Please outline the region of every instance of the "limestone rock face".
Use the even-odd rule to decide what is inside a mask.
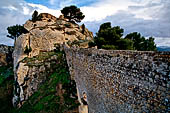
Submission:
[[[0,45],[0,66],[9,65],[7,64],[12,64],[12,59],[13,61],[12,57],[13,47],[12,46]]]
[[[25,92],[23,92],[23,88],[20,87],[22,86],[24,82],[24,78],[32,76],[32,73],[29,72],[30,68],[22,63],[23,59],[27,57],[32,58],[38,55],[42,52],[49,52],[55,49],[55,45],[58,44],[64,44],[71,43],[77,41],[87,42],[92,39],[93,35],[92,32],[88,31],[88,29],[81,27],[77,24],[71,23],[62,18],[57,18],[51,15],[46,13],[44,13],[40,14],[41,19],[35,22],[33,22],[29,20],[24,24],[24,26],[29,32],[26,34],[21,35],[16,41],[13,54],[14,58],[14,68],[15,80],[19,86],[18,85],[19,90],[18,94],[14,96],[15,98],[13,104],[18,104],[16,97],[20,98],[19,102],[20,101],[22,101],[22,98]],[[26,97],[30,96],[33,92],[32,90],[31,93],[27,92],[28,93]],[[26,48],[30,49],[32,50],[27,53],[26,52]],[[26,85],[29,87],[29,84]],[[39,69],[37,73],[40,71]],[[32,88],[27,88],[30,89]]]
[[[0,66],[7,65],[6,58],[6,54],[0,53]]]
[[[14,51],[14,71],[19,61],[26,57],[32,57],[38,55],[40,51],[50,51],[55,49],[55,44],[61,44],[69,42],[72,42],[76,40],[91,40],[93,36],[92,32],[88,31],[89,30],[85,28],[84,30],[84,34],[82,34],[83,29],[79,25],[68,22],[62,19],[58,19],[51,15],[46,13],[45,13],[39,15],[42,15],[42,21],[38,21],[34,22],[28,20],[24,25],[24,27],[30,32],[22,35],[17,39]],[[33,50],[29,53],[29,55],[24,53],[26,46],[27,46]],[[48,22],[49,19],[51,19],[52,20]]]

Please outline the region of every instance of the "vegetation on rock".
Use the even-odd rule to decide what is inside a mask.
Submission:
[[[76,85],[75,81],[71,80],[71,79],[66,61],[65,55],[64,52],[59,51],[59,49],[56,49],[56,52],[50,52],[47,54],[43,53],[33,58],[27,58],[22,61],[24,62],[28,62],[28,64],[30,64],[29,62],[32,62],[36,60],[44,60],[49,58],[49,56],[57,55],[57,59],[58,63],[54,63],[56,64],[52,66],[53,73],[48,76],[47,75],[47,80],[41,85],[37,92],[34,93],[22,106],[22,107],[14,111],[14,112],[21,113],[37,113],[41,112],[46,113],[56,113],[73,112],[77,112],[79,103],[78,100],[76,89]],[[34,66],[33,63],[32,65],[27,65],[30,66]]]
[[[0,85],[2,85],[5,80],[10,77],[13,76],[13,70],[12,65],[6,65],[8,66],[4,66],[0,67]]]
[[[37,22],[35,21],[41,20],[42,16],[43,15],[39,15],[38,13],[39,12],[35,10],[32,15],[32,19],[30,20],[33,22]]]
[[[23,104],[21,108],[17,109],[12,106],[13,89],[14,81],[13,70],[12,65],[11,65],[0,67],[0,112],[5,113],[37,113],[41,112],[46,113],[55,113],[74,112],[78,112],[78,106],[79,104],[77,94],[76,85],[75,81],[71,79],[66,61],[65,55],[63,51],[62,50],[61,52],[59,48],[56,48],[55,51],[49,52],[43,52],[36,56],[32,58],[26,58],[21,61],[22,62],[26,63],[26,65],[30,67],[37,66],[38,63],[33,63],[37,61],[41,61],[45,63],[49,62],[52,57],[56,56],[57,60],[57,62],[53,62],[56,60],[51,60],[51,66],[50,71],[46,70],[47,74],[47,78],[41,85],[35,93]]]
[[[82,19],[84,19],[85,15],[83,15],[83,14],[80,9],[80,8],[75,7],[77,6],[72,5],[71,6],[63,8],[61,11],[61,12],[64,16],[64,17],[70,21],[71,22],[75,22],[73,23],[77,22],[81,22]]]
[[[38,12],[35,10],[32,15],[32,21],[35,22],[37,20],[38,16]]]
[[[13,70],[12,65],[6,65],[8,66],[4,66],[0,67],[0,112],[3,113],[11,113],[13,109],[12,105],[13,89],[14,78],[13,74]]]
[[[19,24],[12,26],[11,26],[7,28],[8,32],[9,34],[11,34],[6,36],[8,37],[15,40],[16,42],[16,40],[20,35],[24,33],[28,33],[28,31],[21,25],[17,25]]]

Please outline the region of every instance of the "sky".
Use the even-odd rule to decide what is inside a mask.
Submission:
[[[18,24],[22,25],[29,19],[31,19],[31,16],[34,10],[36,10],[40,13],[49,13],[57,17],[61,16],[60,10],[66,6],[75,5],[80,8],[85,16],[84,20],[80,24],[84,23],[87,28],[95,34],[98,30],[101,24],[105,22],[111,22],[113,26],[119,26],[124,29],[124,36],[129,33],[136,32],[140,32],[143,36],[147,37],[151,36],[155,38],[155,43],[159,46],[170,46],[170,0],[1,0],[0,3],[0,44],[13,45],[13,40],[5,36],[8,34],[7,27]]]

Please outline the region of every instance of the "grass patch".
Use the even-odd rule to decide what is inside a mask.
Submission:
[[[20,62],[26,63],[26,65],[31,67],[35,66],[38,67],[42,65],[47,61],[49,61],[52,56],[57,55],[59,55],[55,52],[51,51],[52,52],[40,52],[40,54],[31,58],[26,57]]]
[[[13,69],[11,65],[7,65],[9,66],[4,66],[0,67],[0,87],[6,79],[11,76],[13,76]]]
[[[14,78],[13,73],[13,69],[11,65],[6,66],[0,67],[0,113],[11,113],[13,109],[14,109],[12,105],[13,89]]]

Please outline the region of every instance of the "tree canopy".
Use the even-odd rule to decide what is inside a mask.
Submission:
[[[32,21],[35,22],[37,20],[38,16],[38,12],[35,10],[32,15]]]
[[[124,29],[120,28],[119,26],[111,27],[111,23],[110,22],[106,22],[108,23],[105,23],[101,25],[99,30],[96,34],[96,37],[94,37],[94,42],[100,50],[100,48],[107,49],[132,49],[131,45],[132,46],[133,46],[133,42],[129,40],[121,38],[123,35]]]
[[[16,42],[16,38],[17,38],[23,33],[28,33],[28,31],[21,25],[17,25],[19,24],[12,26],[11,26],[7,28],[8,32],[9,34],[11,34],[6,36],[8,37],[15,40]]]
[[[127,50],[132,50],[149,51],[154,51],[156,50],[156,46],[154,42],[154,38],[152,37],[148,38],[150,39],[145,39],[145,37],[141,36],[141,34],[136,32],[128,34],[124,39],[123,37],[124,29],[120,28],[119,26],[113,27],[112,27],[110,22],[106,22],[106,23],[101,24],[99,30],[94,38],[94,42],[90,42],[89,45],[90,46],[95,46],[95,45],[100,49],[110,49]]]
[[[77,22],[81,22],[82,19],[84,19],[85,15],[83,15],[83,14],[80,10],[80,8],[75,7],[77,6],[72,5],[71,6],[65,7],[61,10],[61,12],[64,16],[66,18],[71,22],[75,22],[73,23]]]
[[[155,51],[156,49],[156,45],[154,41],[154,38],[153,37],[149,37],[147,40],[144,36],[141,36],[141,34],[136,32],[132,32],[134,33],[127,34],[125,38],[125,39],[129,39],[133,41],[134,43],[134,48],[135,50],[146,51]]]

